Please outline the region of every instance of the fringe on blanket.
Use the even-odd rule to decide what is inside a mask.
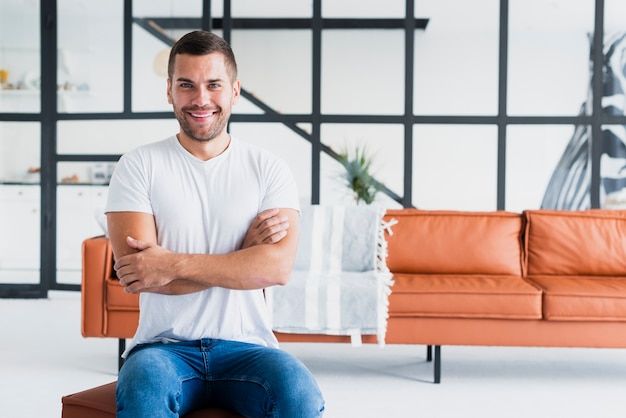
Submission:
[[[378,320],[378,326],[377,339],[379,347],[384,347],[386,335],[389,312],[389,297],[391,293],[391,287],[393,284],[392,275],[387,265],[386,260],[388,256],[388,245],[385,236],[385,231],[389,236],[393,235],[392,227],[399,222],[394,218],[387,222],[384,219],[385,210],[383,208],[379,214],[380,224],[378,231],[376,267],[376,271],[380,273],[385,273],[386,277],[382,278],[384,291],[379,294],[379,304],[384,305],[384,315],[379,315]]]

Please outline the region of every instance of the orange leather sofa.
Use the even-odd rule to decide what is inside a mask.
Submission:
[[[434,346],[434,381],[439,384],[441,369],[441,345],[459,345],[626,348],[626,211],[593,210],[583,211],[530,210],[518,213],[500,211],[490,212],[430,211],[414,209],[387,210],[385,218],[399,221],[387,236],[388,248],[387,264],[393,274],[394,283],[389,301],[389,314],[386,344],[422,344],[427,346],[430,360]],[[112,256],[108,240],[100,237],[85,240],[83,250],[83,336],[88,337],[111,337],[123,339],[133,337],[138,319],[137,297],[123,293],[111,268]],[[317,335],[276,334],[282,342],[349,342],[349,337]],[[375,336],[364,336],[364,342],[376,342]]]
[[[583,211],[528,210],[520,214],[500,211],[483,212],[428,211],[413,209],[387,210],[386,218],[399,221],[388,237],[388,266],[393,273],[394,283],[389,301],[389,314],[386,344],[423,344],[435,348],[434,381],[439,384],[441,369],[441,345],[452,345],[626,348],[626,211],[593,210]],[[350,341],[340,337],[278,334],[281,341]]]

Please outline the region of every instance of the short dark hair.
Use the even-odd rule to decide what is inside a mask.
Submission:
[[[217,52],[223,54],[228,74],[233,83],[237,78],[237,65],[234,54],[229,44],[222,38],[212,32],[198,30],[188,33],[182,37],[175,43],[171,49],[168,64],[168,78],[172,79],[175,65],[176,55],[181,54],[202,55],[206,55]]]

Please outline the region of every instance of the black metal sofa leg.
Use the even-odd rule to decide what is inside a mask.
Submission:
[[[441,345],[435,345],[434,356],[434,383],[439,384],[441,380]],[[427,345],[426,361],[429,362],[433,361],[433,345]]]
[[[441,348],[440,344],[435,346],[434,355],[434,382],[435,384],[439,384],[441,380]]]
[[[119,371],[124,363],[124,358],[122,358],[122,355],[125,350],[126,346],[126,339],[122,338],[118,339],[118,371]]]

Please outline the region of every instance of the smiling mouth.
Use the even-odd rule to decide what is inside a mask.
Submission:
[[[214,112],[188,112],[192,117],[200,119],[208,118],[214,114]]]
[[[190,107],[182,110],[191,117],[196,120],[200,121],[207,120],[212,117],[220,113],[218,108],[213,109],[207,108],[194,107]]]

